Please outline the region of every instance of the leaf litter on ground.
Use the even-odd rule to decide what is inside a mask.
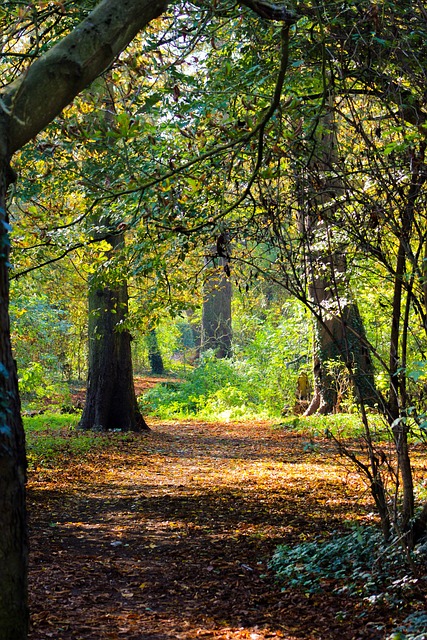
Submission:
[[[102,445],[90,449],[73,447],[55,461],[38,461],[30,471],[29,500],[31,553],[30,586],[32,621],[30,640],[53,638],[60,640],[156,640],[204,638],[238,640],[278,638],[312,640],[337,638],[344,640],[385,638],[397,615],[383,603],[368,604],[365,599],[338,595],[331,582],[325,581],[320,592],[308,593],[302,589],[282,588],[268,564],[278,544],[294,545],[345,530],[348,522],[371,523],[374,518],[368,492],[356,473],[342,465],[326,439],[318,438],[314,449],[306,450],[304,436],[273,428],[269,422],[222,423],[152,421],[150,434],[101,436]],[[399,614],[402,621],[411,611],[413,603],[406,603]]]

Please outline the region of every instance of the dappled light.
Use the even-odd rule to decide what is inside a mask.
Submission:
[[[341,0],[340,4],[259,0],[7,0],[0,13],[0,640],[29,640],[43,640],[195,640],[200,637],[227,640],[286,638],[290,640],[427,640],[427,461],[427,10],[423,2]]]
[[[31,472],[29,495],[32,548],[30,579],[33,613],[31,639],[57,638],[154,640],[210,638],[236,640],[250,639],[379,638],[395,613],[337,593],[332,582],[319,593],[311,594],[300,589],[281,588],[268,564],[277,545],[299,543],[317,538],[328,539],[338,531],[346,532],[350,523],[375,523],[370,497],[357,475],[343,470],[328,441],[318,437],[316,450],[305,450],[306,435],[274,428],[267,421],[225,424],[192,421],[187,423],[151,421],[152,432],[147,435],[105,436],[109,445],[78,456],[66,452]],[[382,631],[374,631],[380,618]]]

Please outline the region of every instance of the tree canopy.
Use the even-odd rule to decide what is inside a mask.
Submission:
[[[0,345],[2,474],[4,530],[17,518],[22,526],[4,545],[16,549],[0,593],[10,590],[10,576],[21,575],[0,616],[6,638],[24,638],[27,614],[24,597],[26,556],[24,498],[25,454],[16,374],[9,337],[9,215],[14,224],[16,279],[68,256],[75,261],[71,265],[98,286],[111,291],[128,277],[134,300],[129,315],[120,321],[126,332],[137,303],[144,304],[149,329],[162,306],[172,313],[193,309],[204,268],[225,257],[224,273],[236,287],[249,287],[258,277],[301,301],[316,319],[317,383],[327,388],[343,366],[356,391],[369,452],[367,464],[352,459],[367,476],[387,535],[393,522],[405,532],[414,520],[414,498],[408,447],[409,429],[425,429],[425,411],[411,392],[411,383],[424,377],[427,326],[425,190],[426,78],[427,15],[422,3],[388,2],[301,3],[293,5],[252,0],[237,2],[171,2],[156,0],[104,0],[100,2],[47,2],[40,0],[27,5],[7,1],[0,10],[3,26],[0,69],[1,263],[2,308]],[[393,435],[403,490],[402,511],[390,515],[384,487],[389,469],[376,450],[366,410],[371,402],[385,417]],[[373,330],[372,287],[380,292],[374,304],[386,314],[380,338]],[[8,608],[23,621],[15,635],[6,621]],[[217,239],[226,235],[232,249],[226,256]],[[12,193],[17,171],[22,186]],[[373,362],[383,377],[374,378]]]

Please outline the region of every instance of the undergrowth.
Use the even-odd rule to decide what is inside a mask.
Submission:
[[[360,415],[356,413],[338,413],[329,415],[295,416],[289,416],[281,420],[275,427],[278,428],[303,434],[311,438],[322,437],[327,437],[331,434],[338,438],[359,438],[365,435],[364,427]],[[373,441],[387,440],[391,435],[383,419],[380,415],[374,414],[369,416],[369,423]]]
[[[222,420],[229,420],[256,417],[279,417],[282,400],[279,393],[274,393],[265,380],[265,376],[255,367],[248,362],[229,359],[218,359],[212,354],[204,354],[203,359],[199,366],[191,371],[182,383],[164,383],[151,389],[139,399],[140,407],[143,413],[149,413],[161,418],[186,418],[193,416],[205,419]]]
[[[75,414],[63,414],[47,412],[41,415],[31,416],[24,416],[23,421],[26,434],[27,457],[30,468],[41,467],[50,467],[64,462],[66,458],[74,459],[76,457],[81,457],[94,450],[107,448],[111,440],[100,433],[81,431],[76,429],[80,416]]]
[[[336,533],[326,540],[318,539],[293,546],[283,545],[277,548],[271,560],[270,565],[284,589],[297,588],[307,593],[321,592],[325,587],[337,594],[362,597],[369,604],[384,603],[393,609],[407,603],[415,589],[425,590],[425,579],[418,578],[410,570],[403,549],[396,543],[386,546],[383,541],[381,532],[373,526],[358,526],[346,534]],[[426,561],[425,548],[419,547],[413,558],[413,563],[421,565]]]

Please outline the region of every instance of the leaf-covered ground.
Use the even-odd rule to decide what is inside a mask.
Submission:
[[[64,455],[59,467],[41,465],[30,473],[29,496],[31,551],[30,587],[32,618],[31,640],[119,640],[216,639],[231,640],[279,638],[296,639],[372,639],[386,637],[375,629],[380,622],[391,628],[395,614],[366,606],[366,602],[340,597],[325,588],[322,593],[309,596],[293,590],[281,591],[267,565],[275,547],[282,542],[296,543],[343,528],[345,520],[372,520],[369,496],[355,473],[343,468],[327,440],[307,448],[305,437],[273,428],[267,423],[223,424],[163,422],[151,421],[152,432],[138,437],[99,436],[110,440],[107,447],[79,458]]]

